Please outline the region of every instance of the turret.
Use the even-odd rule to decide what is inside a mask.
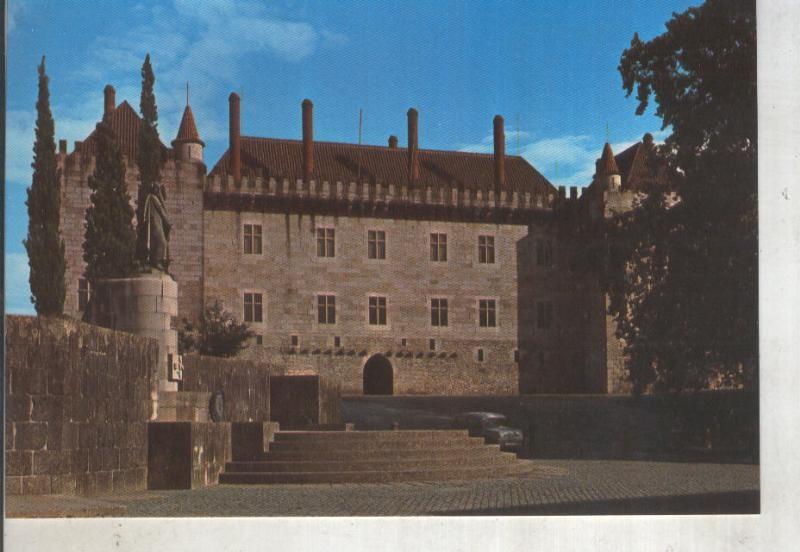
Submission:
[[[607,141],[604,146],[601,158],[597,161],[596,168],[596,179],[602,190],[609,191],[619,191],[621,188],[621,179],[620,172],[618,167],[612,150],[610,145]]]
[[[205,146],[204,142],[200,139],[191,108],[187,102],[176,138],[172,141],[172,145],[176,152],[177,158],[183,161],[203,162],[203,150]]]

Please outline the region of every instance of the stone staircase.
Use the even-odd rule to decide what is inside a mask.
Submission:
[[[501,477],[530,473],[534,468],[532,461],[518,460],[515,453],[501,452],[498,445],[485,445],[483,438],[469,437],[467,430],[393,430],[385,431],[278,431],[267,452],[257,461],[229,461],[218,478],[220,484],[331,483],[384,483],[388,482],[458,480]]]

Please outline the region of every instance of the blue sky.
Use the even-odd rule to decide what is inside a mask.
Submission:
[[[227,95],[234,90],[242,94],[242,132],[247,135],[300,138],[300,100],[311,97],[315,105],[315,139],[357,142],[359,108],[364,110],[363,142],[383,145],[390,134],[397,134],[405,144],[406,110],[413,105],[420,111],[420,147],[491,152],[492,117],[499,112],[506,118],[507,153],[520,153],[556,184],[587,185],[608,130],[615,152],[639,139],[648,130],[660,138],[660,120],[651,114],[635,117],[636,99],[625,97],[617,67],[621,53],[636,31],[645,40],[662,33],[667,19],[700,1],[586,0],[580,1],[430,2],[253,2],[175,0],[155,3],[30,1],[10,0],[8,30],[6,213],[6,307],[9,312],[33,312],[29,299],[27,259],[21,242],[26,233],[25,190],[30,184],[38,61],[46,53],[57,139],[83,140],[102,115],[102,87],[109,82],[117,89],[117,103],[125,99],[138,109],[141,61],[149,51],[154,65],[162,142],[168,143],[176,133],[185,100],[185,82],[190,82],[190,100],[202,138],[207,142],[205,158],[210,167],[224,151],[227,143]]]

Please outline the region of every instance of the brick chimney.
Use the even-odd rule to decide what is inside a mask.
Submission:
[[[505,147],[504,124],[504,118],[500,115],[494,116],[494,135],[493,139],[494,143],[494,178],[495,188],[500,189],[505,185]]]
[[[408,167],[409,183],[415,183],[419,178],[418,134],[418,113],[416,109],[410,108],[407,113],[408,123]]]
[[[303,180],[307,183],[312,180],[314,168],[313,149],[313,103],[308,99],[304,99],[302,103],[302,135],[303,145]]]
[[[229,95],[229,173],[237,182],[241,180],[241,158],[240,135],[240,98],[234,91]]]
[[[60,139],[59,142],[59,154],[64,155],[68,154],[67,153],[67,140],[65,139]]]
[[[116,106],[115,99],[115,90],[113,86],[108,83],[104,88],[104,117],[109,114],[114,110]]]
[[[397,136],[393,135],[390,135],[388,141],[388,145],[390,149],[397,149],[398,147],[398,140]]]

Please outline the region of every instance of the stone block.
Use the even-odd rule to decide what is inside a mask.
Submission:
[[[22,494],[29,495],[33,495],[50,494],[51,490],[50,479],[50,475],[33,475],[22,477]]]
[[[112,471],[111,477],[112,479],[112,493],[120,493],[126,491],[125,482],[125,472],[121,470]]]
[[[5,479],[5,486],[4,490],[7,495],[21,495],[23,491],[22,482],[22,476],[7,476]]]
[[[113,489],[112,482],[112,473],[109,471],[100,471],[95,474],[95,494],[106,494],[111,493]]]
[[[71,453],[68,451],[52,450],[42,450],[33,452],[33,475],[56,475],[69,473],[72,469],[71,464]]]
[[[47,424],[36,422],[21,422],[15,424],[16,431],[15,440],[15,448],[18,450],[39,450],[45,447],[47,436]]]
[[[102,471],[109,471],[118,470],[120,461],[119,458],[119,450],[115,448],[100,448],[101,454],[102,462]]]
[[[124,471],[124,475],[125,487],[127,491],[142,490],[147,489],[148,474],[148,470],[143,467],[141,468],[136,468]]]
[[[18,476],[31,475],[32,473],[33,459],[33,452],[27,451],[5,451],[6,471],[6,475],[11,476]]]
[[[44,372],[37,366],[26,366],[13,371],[13,392],[32,395],[38,395],[46,392],[46,380]]]
[[[32,399],[30,395],[17,393],[15,394],[7,395],[6,398],[5,412],[6,420],[10,422],[23,421],[31,421]]]
[[[74,473],[85,473],[89,471],[89,449],[78,449],[69,451],[71,460],[72,469]]]
[[[15,448],[14,429],[14,424],[6,421],[5,428],[4,438],[5,442],[5,450],[12,450]]]
[[[55,475],[51,477],[51,494],[74,495],[77,491],[77,483],[75,474],[66,474],[64,475]]]

